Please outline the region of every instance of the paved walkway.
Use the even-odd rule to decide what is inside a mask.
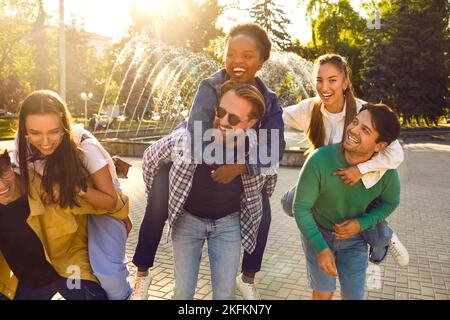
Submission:
[[[390,256],[379,266],[369,264],[367,290],[367,299],[450,299],[450,142],[427,143],[408,140],[404,146],[406,159],[400,168],[400,174],[402,186],[400,207],[389,218],[390,224],[410,252],[410,265],[405,268],[398,267]],[[300,243],[300,235],[294,220],[283,213],[279,202],[280,196],[296,182],[299,168],[280,168],[278,183],[272,199],[272,223],[262,269],[256,279],[263,299],[310,299],[311,292],[307,285],[304,255]],[[128,257],[132,257],[137,241],[139,226],[143,216],[146,202],[141,170],[141,159],[127,158],[133,165],[129,174],[129,179],[120,180],[124,191],[131,196],[131,215],[134,222],[134,228],[128,240],[127,249]],[[155,266],[152,270],[154,277],[149,299],[170,299],[173,281],[171,243],[164,238],[159,247]],[[208,263],[205,252],[200,271],[196,299],[211,299],[211,287]],[[135,267],[130,263],[131,276],[135,276]],[[340,298],[338,293],[335,298]]]
[[[405,268],[398,267],[390,256],[379,266],[369,264],[366,290],[368,299],[450,299],[450,169],[450,143],[414,143],[410,142],[404,145],[406,158],[400,169],[402,187],[400,207],[389,217],[389,223],[410,252],[410,265]],[[307,286],[304,254],[300,244],[300,235],[294,220],[283,213],[279,200],[282,194],[296,182],[299,170],[295,168],[281,168],[276,191],[272,198],[272,223],[262,269],[256,279],[263,299],[310,299],[311,291]],[[128,241],[127,252],[131,259],[137,240],[139,227],[146,203],[141,173],[141,159],[127,158],[133,165],[130,171],[128,180],[120,180],[125,192],[131,196],[131,214],[135,225]],[[173,262],[171,244],[164,236],[157,253],[156,263],[152,271],[154,278],[149,299],[170,299],[173,281],[172,270]],[[206,250],[200,269],[196,299],[211,299],[212,293]],[[131,273],[134,277],[135,267],[130,263]],[[335,298],[340,298],[338,293]]]

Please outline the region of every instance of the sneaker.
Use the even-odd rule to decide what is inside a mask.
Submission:
[[[150,271],[149,272],[147,276],[137,276],[137,273],[134,279],[133,290],[131,297],[131,300],[148,300],[149,293],[148,295],[149,288],[153,278]]]
[[[244,300],[261,300],[261,298],[258,292],[255,284],[253,284],[245,283],[242,279],[242,273],[237,276],[236,281],[236,286],[243,296]]]
[[[389,248],[390,253],[399,266],[404,267],[408,265],[409,261],[409,254],[407,250],[404,245],[400,242],[396,233],[393,233],[390,243]]]

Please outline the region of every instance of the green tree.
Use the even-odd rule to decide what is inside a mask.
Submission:
[[[324,0],[309,0],[307,4],[307,12],[310,18],[312,34],[312,43],[307,46],[316,49],[317,53],[322,54],[328,52],[332,52],[340,54],[348,59],[350,68],[350,78],[357,95],[362,95],[363,80],[361,77],[361,70],[363,67],[362,52],[362,48],[366,42],[366,38],[364,32],[367,26],[367,22],[352,7],[349,0],[340,0],[335,2]]]
[[[17,76],[11,75],[6,78],[0,78],[0,109],[2,109],[15,114],[18,110],[18,106],[20,102],[25,96],[25,92]]]
[[[436,123],[439,117],[443,115],[443,110],[445,106],[445,96],[449,94],[447,90],[448,62],[448,48],[449,43],[448,32],[449,5],[447,1],[438,0],[432,1],[414,1],[400,0],[399,9],[393,22],[393,34],[388,43],[388,52],[389,56],[388,65],[396,76],[393,82],[393,102],[402,114],[405,120],[415,119],[418,124],[423,116],[427,124]]]
[[[448,50],[449,46],[448,27],[449,5],[446,0],[424,1],[415,1],[399,0],[392,4],[391,9],[383,19],[381,30],[373,30],[369,36],[369,43],[365,50],[366,61],[363,75],[366,79],[366,86],[367,98],[377,101],[381,100],[395,107],[402,116],[404,124],[412,124],[414,120],[418,125],[424,120],[426,125],[437,124],[439,117],[443,115],[448,93],[448,79],[449,67]]]
[[[18,108],[18,103],[31,88],[31,74],[35,64],[32,52],[32,45],[29,40],[33,25],[36,19],[38,12],[37,2],[32,0],[2,0],[0,3],[0,107],[11,112],[16,112]]]
[[[77,115],[84,113],[84,103],[79,96],[83,92],[92,92],[96,85],[96,80],[101,74],[100,65],[96,56],[95,48],[88,43],[88,35],[85,31],[82,23],[79,23],[76,17],[72,17],[70,24],[66,28],[66,59],[67,65],[66,69],[67,83],[67,88],[66,99],[68,104]],[[93,106],[95,100],[92,100],[89,105]],[[96,95],[94,99],[100,99]]]
[[[389,68],[388,64],[386,63],[387,51],[387,44],[382,31],[378,30],[370,30],[368,33],[368,40],[367,45],[363,47],[364,66],[361,70],[361,76],[364,80],[363,89],[363,98],[368,101],[377,102],[383,102],[390,105],[392,101],[391,91],[392,91],[390,87],[393,79],[395,76]]]
[[[6,77],[13,75],[17,76],[28,90],[32,84],[26,79],[30,79],[30,75],[34,67],[34,61],[32,55],[32,46],[29,40],[33,25],[38,15],[38,5],[36,1],[32,0],[2,0],[0,3],[0,77]]]
[[[44,10],[42,0],[39,0],[39,13],[31,31],[31,42],[34,47],[34,53],[35,69],[34,67],[31,77],[33,89],[55,89],[55,84],[56,80],[55,78],[56,70],[55,61],[57,61],[56,56],[56,46],[51,44],[49,40],[48,29],[46,25],[46,21],[48,17]]]
[[[272,0],[259,0],[254,3],[253,8],[250,8],[249,13],[253,21],[261,25],[265,29],[276,48],[283,50],[291,45],[291,39],[289,34],[287,33],[286,28],[291,22],[286,16],[285,12]]]

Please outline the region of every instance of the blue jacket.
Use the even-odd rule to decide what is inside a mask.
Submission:
[[[201,82],[193,102],[188,122],[188,129],[194,139],[202,139],[204,132],[212,127],[215,115],[215,107],[219,104],[220,92],[220,88],[224,82],[230,79],[225,69],[218,71],[208,78]],[[258,133],[260,129],[268,129],[267,150],[267,156],[270,157],[271,153],[271,134],[270,129],[278,129],[279,135],[278,148],[279,146],[279,153],[278,162],[282,158],[285,147],[284,134],[284,123],[282,117],[283,110],[280,105],[277,95],[267,87],[259,77],[254,77],[255,83],[264,98],[266,106],[266,110],[262,121],[254,128]],[[247,160],[248,175],[259,175],[263,167],[275,166],[277,164],[263,165],[258,159],[257,164],[249,164]],[[194,121],[201,121],[202,125],[202,132],[194,132]],[[204,147],[209,143],[207,142],[202,145]]]

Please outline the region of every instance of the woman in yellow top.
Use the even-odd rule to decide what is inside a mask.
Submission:
[[[107,293],[109,299],[127,299],[131,294],[131,288],[127,280],[128,272],[126,265],[125,248],[126,237],[130,227],[127,206],[119,220],[106,215],[94,215],[98,213],[114,212],[124,206],[123,197],[114,183],[115,173],[111,158],[94,137],[86,131],[71,125],[71,119],[64,101],[54,91],[40,90],[31,93],[22,102],[19,114],[19,129],[16,137],[17,147],[17,154],[14,158],[19,164],[23,193],[31,196],[30,203],[32,217],[41,211],[46,218],[53,207],[62,212],[67,212],[68,216],[62,219],[56,214],[56,220],[44,230],[44,246],[50,254],[59,238],[72,233],[80,226],[90,233],[81,240],[89,248],[87,261],[92,268],[93,273]],[[34,195],[31,187],[37,178],[43,180]],[[94,213],[88,217],[74,217],[76,211],[83,214]],[[69,251],[71,243],[63,243],[57,247],[57,251],[65,246]],[[47,236],[52,233],[61,233],[53,238]],[[61,273],[67,270],[56,270]],[[105,226],[109,229],[101,229]],[[58,260],[64,256],[58,256]]]
[[[41,186],[41,178],[30,171],[29,198],[24,193],[20,183],[20,176],[12,169],[8,152],[1,150],[0,155],[0,300],[10,299],[21,300],[49,300],[58,292],[65,300],[106,299],[106,292],[101,288],[91,270],[87,250],[87,216],[82,213],[96,211],[87,203],[80,198],[80,207],[62,209],[57,205],[51,205],[43,206],[40,200]],[[118,200],[116,216],[120,218],[126,216],[128,209],[126,198]],[[106,212],[97,210],[99,214]]]

